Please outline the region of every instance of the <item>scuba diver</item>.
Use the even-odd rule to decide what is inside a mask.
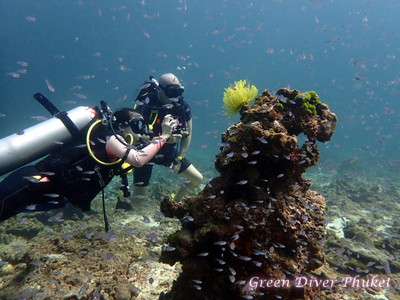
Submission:
[[[50,111],[49,106],[53,109],[55,117],[30,128],[0,140],[0,149],[4,150],[0,159],[0,176],[11,169],[8,162],[12,160],[13,152],[19,157],[17,145],[26,146],[16,139],[25,139],[25,144],[32,143],[27,149],[35,149],[35,138],[43,140],[37,144],[37,149],[47,142],[53,146],[55,145],[59,148],[37,163],[20,168],[8,175],[0,184],[0,221],[10,218],[21,212],[38,211],[53,209],[64,207],[67,201],[85,211],[90,210],[90,203],[101,190],[103,197],[103,208],[107,232],[110,228],[105,214],[104,191],[105,186],[111,181],[114,175],[124,175],[129,168],[136,167],[141,167],[151,160],[166,143],[176,126],[174,119],[169,115],[165,116],[161,123],[161,134],[145,144],[138,145],[137,133],[144,133],[146,129],[142,116],[131,108],[123,108],[112,113],[104,101],[102,101],[102,111],[97,108],[83,107],[85,112],[90,111],[90,121],[81,122],[77,116],[75,110],[60,113],[44,96],[38,93],[34,97]],[[55,142],[52,137],[48,138],[57,128],[59,136],[69,136],[71,141],[64,143],[60,141]],[[27,162],[15,162],[14,166],[23,165]],[[44,131],[46,123],[54,125],[46,128],[48,135]],[[124,163],[132,166],[125,169],[121,169]],[[38,153],[31,157],[32,161],[38,158]],[[47,107],[41,102],[47,102]],[[107,117],[102,113],[107,111]]]
[[[203,176],[186,157],[188,151],[190,146],[192,135],[192,116],[190,107],[183,97],[184,88],[177,77],[171,73],[167,73],[160,76],[158,83],[154,77],[150,76],[148,81],[141,86],[137,98],[136,96],[135,110],[140,112],[149,128],[152,137],[161,134],[161,129],[162,119],[167,115],[172,115],[177,124],[177,128],[173,133],[168,143],[156,155],[151,161],[153,163],[147,164],[141,168],[134,170],[134,197],[146,198],[148,193],[148,186],[152,172],[153,164],[163,165],[171,169],[173,174],[179,174],[183,176],[187,179],[173,198],[177,202],[181,201],[184,196],[190,191],[192,191],[201,183]],[[120,202],[117,202],[117,208],[122,207]]]

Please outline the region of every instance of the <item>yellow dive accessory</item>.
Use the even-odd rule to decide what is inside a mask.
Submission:
[[[121,175],[125,175],[130,173],[134,170],[133,169],[129,163],[123,163],[121,166]],[[124,170],[128,169],[127,170],[127,171]]]
[[[110,165],[114,165],[119,163],[123,160],[120,158],[113,162],[105,162],[96,157],[96,156],[92,148],[90,137],[94,128],[98,125],[103,125],[102,120],[99,119],[90,126],[87,133],[86,138],[86,144],[88,151],[90,155],[94,160],[100,164],[110,166]],[[130,145],[133,143],[134,139],[132,135],[130,134],[128,134],[124,137],[129,137],[128,145],[129,144]]]
[[[158,110],[152,109],[154,110],[151,110],[149,118],[149,124],[147,124],[148,128],[151,130],[153,130],[154,125],[158,117]],[[135,110],[137,108],[137,104],[135,104],[134,107]],[[145,96],[149,93],[147,92],[142,96]]]
[[[154,124],[156,123],[158,116],[158,110],[151,110],[151,113],[150,114],[148,128],[151,130],[153,130]]]
[[[127,142],[128,145],[133,145],[134,143],[134,137],[131,133],[127,133],[124,137],[126,142]]]

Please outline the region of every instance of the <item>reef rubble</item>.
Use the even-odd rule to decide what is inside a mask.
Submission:
[[[320,155],[316,141],[325,142],[329,141],[335,129],[337,118],[313,91],[303,92],[296,90],[280,89],[275,96],[265,89],[252,105],[244,105],[240,112],[240,121],[233,124],[222,135],[221,151],[217,154],[215,166],[220,175],[210,181],[204,189],[196,196],[186,198],[180,203],[175,203],[166,197],[160,207],[165,216],[180,218],[182,229],[168,236],[169,246],[162,251],[160,261],[172,265],[179,261],[182,265],[182,272],[169,293],[160,295],[160,299],[245,299],[318,299],[325,291],[308,286],[296,287],[294,282],[297,277],[317,278],[311,272],[324,265],[323,245],[325,241],[325,200],[322,195],[310,189],[311,181],[302,177],[307,168],[316,164]],[[271,279],[274,284],[280,281],[287,282],[287,286],[272,286],[267,289],[251,284],[251,278]]]
[[[135,205],[135,214],[121,211],[110,216],[112,231],[104,232],[104,221],[101,212],[101,199],[99,198],[93,202],[94,210],[91,214],[83,215],[75,208],[69,206],[63,210],[64,214],[62,219],[54,220],[55,212],[44,212],[24,213],[14,218],[4,221],[0,230],[0,299],[14,300],[29,299],[77,299],[81,300],[96,299],[111,300],[156,299],[162,291],[167,291],[172,284],[172,280],[178,276],[180,269],[179,263],[172,267],[162,263],[157,262],[164,240],[168,234],[179,228],[179,220],[164,218],[156,209],[156,202]],[[109,212],[113,211],[116,203],[116,198],[106,204]],[[116,181],[114,186],[105,192],[114,195],[120,183]]]

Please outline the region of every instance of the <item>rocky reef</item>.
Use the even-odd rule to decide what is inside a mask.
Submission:
[[[41,300],[48,299],[77,299],[81,300],[96,299],[122,300],[141,299],[155,299],[163,291],[169,290],[172,280],[178,276],[180,268],[178,264],[173,267],[157,262],[163,242],[168,235],[179,228],[179,220],[165,218],[155,209],[160,202],[135,204],[135,214],[120,211],[111,215],[116,203],[115,193],[120,183],[116,181],[115,186],[106,190],[106,196],[114,200],[107,203],[112,231],[105,233],[104,222],[101,212],[101,199],[97,198],[93,203],[93,208],[99,212],[94,211],[88,215],[81,216],[80,210],[69,206],[65,209],[62,218],[54,219],[60,214],[53,211],[45,212],[24,213],[3,222],[0,231],[0,299],[14,300],[29,299]]]
[[[324,142],[329,141],[335,129],[337,118],[313,91],[303,93],[297,90],[281,89],[273,96],[265,89],[253,105],[245,104],[240,112],[241,118],[222,134],[221,152],[217,155],[215,166],[220,176],[212,179],[198,195],[184,199],[183,203],[176,203],[165,198],[161,205],[162,212],[167,216],[181,218],[182,229],[168,236],[168,246],[164,247],[160,260],[171,265],[179,261],[182,265],[182,272],[169,293],[161,295],[161,299],[317,299],[323,291],[307,285],[298,288],[294,283],[297,277],[317,278],[311,272],[324,264],[323,245],[325,241],[325,198],[310,188],[311,181],[302,177],[307,168],[316,164],[320,155],[316,141]],[[273,285],[265,288],[268,281]]]

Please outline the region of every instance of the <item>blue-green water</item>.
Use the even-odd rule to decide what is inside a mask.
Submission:
[[[97,105],[100,99],[108,100],[112,108],[131,105],[138,86],[151,74],[157,77],[164,72],[173,72],[184,81],[186,99],[191,104],[194,116],[194,138],[190,154],[194,157],[199,154],[212,160],[217,150],[220,133],[236,118],[228,119],[221,115],[223,89],[235,80],[248,79],[261,90],[268,89],[272,91],[288,86],[302,90],[316,90],[322,99],[339,117],[338,127],[331,143],[319,146],[323,152],[321,160],[331,160],[332,168],[343,160],[355,157],[375,164],[398,159],[399,141],[399,52],[400,46],[398,18],[400,7],[396,1],[263,1],[59,1],[13,1],[5,0],[0,2],[0,38],[1,44],[0,67],[0,136],[5,136],[37,123],[31,116],[49,115],[31,96],[40,90],[62,109],[68,109],[81,104]],[[48,91],[46,79],[54,86],[55,92]]]

